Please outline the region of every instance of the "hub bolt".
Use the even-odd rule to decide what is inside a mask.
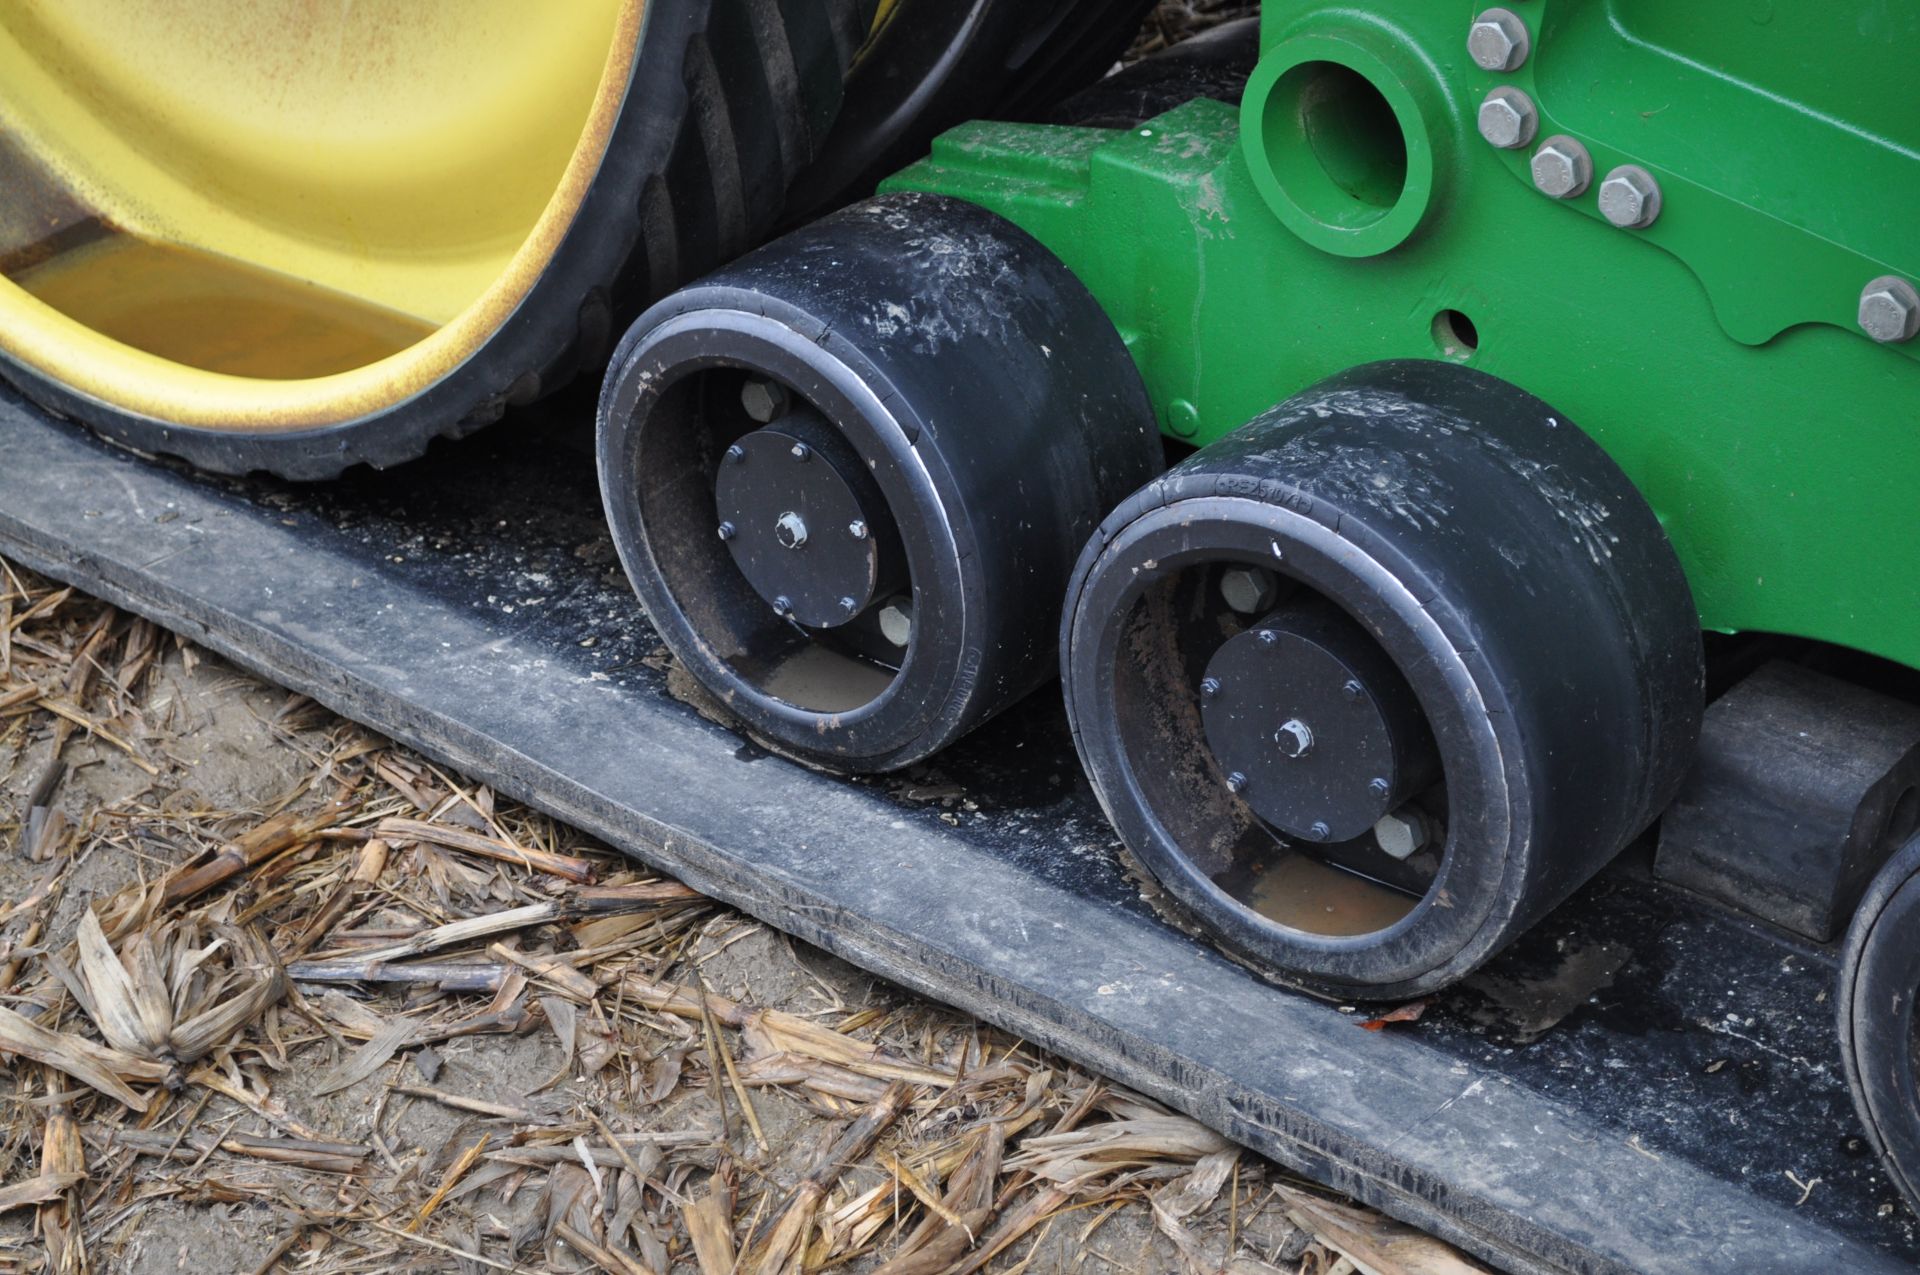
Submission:
[[[745,460],[746,454],[745,449],[736,443],[728,447],[723,456],[724,463],[737,464]]]
[[[1363,697],[1365,689],[1362,683],[1357,680],[1350,679],[1343,684],[1342,689],[1343,697],[1350,702],[1359,702]]]
[[[1859,326],[1875,341],[1883,343],[1898,343],[1910,340],[1920,333],[1920,291],[1904,279],[1893,276],[1884,276],[1869,283],[1862,291],[1858,312]]]
[[[1235,567],[1224,571],[1220,581],[1220,591],[1223,599],[1234,611],[1244,614],[1259,614],[1271,608],[1277,593],[1277,586],[1272,573],[1259,568]]]
[[[1200,684],[1199,689],[1203,698],[1210,699],[1214,697],[1219,693],[1221,686],[1219,679],[1212,677],[1205,677]]]
[[[1538,129],[1538,112],[1530,96],[1518,89],[1502,86],[1491,91],[1483,101],[1478,114],[1478,125],[1482,138],[1497,149],[1518,149],[1531,143]]]
[[[734,524],[728,521],[722,521],[717,528],[718,538],[723,542],[731,540],[737,532]]]
[[[1384,853],[1398,860],[1405,860],[1425,846],[1429,839],[1430,833],[1425,816],[1413,807],[1404,807],[1400,810],[1389,814],[1377,821],[1373,829],[1376,842]]]
[[[877,618],[880,630],[884,638],[896,647],[906,648],[912,639],[913,623],[912,605],[910,600],[903,596],[891,599],[880,611]]]
[[[1263,646],[1272,647],[1278,642],[1278,633],[1271,629],[1262,629],[1257,632],[1257,639]]]
[[[788,396],[785,387],[774,382],[755,379],[746,382],[741,391],[741,403],[750,418],[761,424],[769,423],[785,412]]]
[[[789,511],[780,515],[775,527],[776,540],[787,549],[798,549],[807,542],[808,536],[806,525],[798,513]]]
[[[1244,790],[1247,784],[1247,778],[1243,773],[1235,771],[1229,774],[1226,778],[1225,782],[1229,792],[1237,795]]]
[[[1387,779],[1383,777],[1375,777],[1369,781],[1369,790],[1374,796],[1383,798],[1387,796],[1390,791],[1390,785]]]
[[[796,460],[803,463],[809,461],[812,456],[812,449],[806,444],[802,442],[796,442],[791,449],[790,454]]]
[[[784,595],[774,597],[772,604],[775,611],[782,616],[790,618],[793,610],[791,599]]]
[[[1282,724],[1276,732],[1275,741],[1284,756],[1295,759],[1305,756],[1313,747],[1313,734],[1309,726],[1297,717]]]
[[[841,609],[851,615],[859,610],[859,605],[856,599],[850,596],[844,596],[838,600]]]
[[[1489,72],[1511,72],[1524,65],[1530,50],[1530,39],[1527,27],[1517,14],[1506,8],[1490,8],[1481,13],[1474,21],[1469,33],[1468,50],[1476,65]]]
[[[856,520],[849,525],[848,532],[855,540],[865,540],[869,534],[867,524],[863,521]]]
[[[1311,839],[1317,841],[1325,841],[1330,837],[1331,829],[1325,822],[1317,821],[1310,827],[1308,835]]]
[[[1574,138],[1564,135],[1556,135],[1543,142],[1533,155],[1530,166],[1535,185],[1543,193],[1555,199],[1566,199],[1578,196],[1586,190],[1592,179],[1592,159],[1585,146]]]
[[[1636,165],[1622,165],[1612,170],[1601,184],[1598,195],[1598,205],[1604,217],[1614,226],[1625,229],[1640,229],[1651,225],[1659,216],[1661,209],[1661,192],[1657,181],[1647,170]]]

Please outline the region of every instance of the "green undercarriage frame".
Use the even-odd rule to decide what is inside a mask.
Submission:
[[[1204,445],[1313,381],[1363,362],[1401,357],[1454,358],[1519,385],[1559,408],[1605,446],[1646,495],[1679,549],[1706,629],[1809,636],[1920,667],[1920,343],[1876,344],[1857,323],[1863,286],[1884,275],[1920,282],[1920,6],[1859,0],[1508,0],[1531,34],[1529,57],[1513,72],[1482,71],[1466,48],[1476,9],[1455,0],[1382,0],[1338,6],[1266,0],[1260,62],[1240,108],[1197,100],[1129,132],[983,123],[956,128],[886,189],[936,191],[1001,213],[1048,245],[1093,290],[1131,347],[1168,435]],[[1591,151],[1594,177],[1584,194],[1558,201],[1534,188],[1528,148],[1495,149],[1475,126],[1482,98],[1502,84],[1525,91],[1539,107],[1537,140],[1569,134]],[[1663,210],[1648,229],[1617,229],[1600,215],[1595,191],[1618,164],[1640,164],[1659,181]]]

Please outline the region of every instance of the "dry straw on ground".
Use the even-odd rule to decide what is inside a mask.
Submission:
[[[789,975],[788,1005],[724,996],[709,983],[745,943],[782,950],[758,924],[313,707],[284,695],[261,747],[292,751],[294,782],[262,809],[214,809],[194,793],[175,730],[201,656],[143,622],[0,564],[0,833],[17,887],[0,905],[0,1030],[9,1117],[0,1150],[0,1271],[150,1270],[158,1235],[184,1233],[179,1259],[205,1271],[242,1250],[249,1269],[309,1272],[548,1269],[647,1272],[1136,1270],[1448,1273],[1474,1269],[1440,1245],[1338,1201],[1237,1149],[1204,1127],[967,1018],[858,977]],[[64,794],[75,764],[125,773],[130,795],[78,809]],[[532,1041],[552,1075],[486,1087]],[[104,864],[122,884],[99,889]]]

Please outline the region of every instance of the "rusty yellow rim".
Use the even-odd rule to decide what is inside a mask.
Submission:
[[[240,8],[159,0],[14,0],[0,10],[0,350],[47,377],[125,411],[193,427],[253,432],[310,428],[370,416],[434,383],[471,355],[510,317],[550,261],[596,173],[627,86],[646,0],[364,0],[352,5],[273,0]]]

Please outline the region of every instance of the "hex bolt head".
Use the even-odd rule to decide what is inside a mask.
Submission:
[[[865,540],[869,533],[867,525],[864,521],[857,520],[849,524],[848,532],[851,537],[857,540]]]
[[[1261,645],[1270,648],[1277,644],[1279,635],[1274,629],[1262,629],[1257,632],[1257,639]]]
[[[1488,72],[1511,72],[1521,67],[1527,59],[1530,49],[1530,37],[1527,27],[1519,16],[1508,8],[1488,8],[1474,19],[1467,42],[1468,52],[1477,66]]]
[[[1314,736],[1308,725],[1300,719],[1294,718],[1282,724],[1275,733],[1275,741],[1283,755],[1295,759],[1305,756],[1313,748]]]
[[[731,540],[737,532],[735,525],[729,521],[723,521],[718,525],[717,532],[718,538],[723,542]]]
[[[1330,837],[1331,831],[1329,825],[1321,821],[1317,821],[1310,827],[1308,835],[1313,841],[1325,841]]]
[[[1862,291],[1858,312],[1858,322],[1863,331],[1878,343],[1900,343],[1913,339],[1920,331],[1920,292],[1907,280],[1894,276],[1884,276],[1871,281]]]
[[[859,610],[859,605],[856,599],[850,596],[844,596],[839,599],[839,605],[841,609],[851,615]]]
[[[1529,95],[1518,89],[1502,86],[1491,91],[1482,102],[1478,114],[1478,127],[1483,139],[1498,149],[1517,149],[1529,145],[1536,135],[1539,121],[1538,111]]]
[[[1242,772],[1232,772],[1226,778],[1225,783],[1230,793],[1238,794],[1244,790],[1247,784],[1247,777]]]
[[[1541,143],[1532,157],[1530,167],[1535,186],[1543,193],[1555,199],[1569,199],[1582,194],[1591,182],[1593,169],[1591,157],[1585,146],[1574,138],[1564,135],[1556,135]]]
[[[895,647],[906,648],[912,639],[913,623],[912,605],[910,599],[902,596],[891,599],[878,613],[877,620],[882,636]]]
[[[1199,690],[1202,697],[1206,699],[1215,698],[1221,689],[1221,683],[1217,677],[1204,677],[1199,686]]]
[[[812,449],[806,444],[802,442],[797,442],[791,447],[790,454],[795,460],[803,463],[809,461],[812,456]]]
[[[733,444],[728,447],[723,455],[723,462],[729,464],[737,464],[743,462],[746,458],[746,451],[738,444]]]
[[[790,617],[793,609],[792,600],[783,594],[773,599],[772,605],[776,613],[784,617]]]
[[[1342,695],[1349,702],[1358,703],[1362,698],[1366,688],[1357,680],[1350,679],[1342,685]]]
[[[1613,169],[1602,182],[1598,194],[1598,205],[1602,214],[1609,223],[1623,229],[1640,229],[1651,225],[1659,217],[1662,202],[1661,189],[1652,174],[1637,165],[1622,165]]]
[[[761,424],[769,423],[785,412],[789,395],[785,387],[775,382],[752,378],[744,384],[741,391],[741,403],[750,418]]]
[[[1430,835],[1425,816],[1409,806],[1402,809],[1384,816],[1375,823],[1373,831],[1376,842],[1383,852],[1398,860],[1405,860],[1425,846]]]
[[[1372,795],[1383,798],[1387,796],[1390,790],[1390,785],[1387,779],[1383,777],[1375,777],[1369,781],[1368,789]]]
[[[1278,592],[1277,584],[1272,573],[1258,567],[1232,567],[1222,574],[1219,587],[1223,599],[1234,611],[1244,614],[1258,614],[1271,609]]]
[[[808,537],[808,531],[804,521],[797,512],[787,511],[780,515],[775,524],[775,535],[778,542],[784,547],[791,550],[800,548],[806,544]]]

